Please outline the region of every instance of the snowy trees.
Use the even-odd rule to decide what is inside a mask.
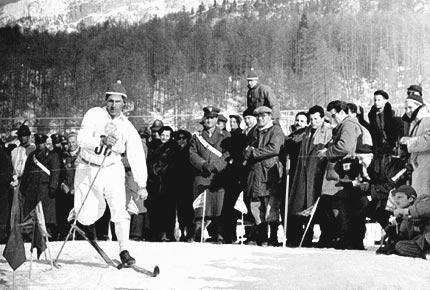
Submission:
[[[317,103],[323,105],[336,97],[371,102],[371,89],[385,88],[397,103],[403,96],[405,87],[412,83],[422,82],[426,91],[430,89],[427,85],[430,75],[430,41],[429,36],[430,18],[425,10],[419,9],[421,2],[416,0],[415,10],[401,1],[373,1],[361,0],[357,11],[347,10],[345,5],[332,5],[342,1],[306,1],[301,4],[293,1],[215,1],[207,9],[202,3],[195,14],[183,11],[139,24],[106,23],[93,27],[81,27],[80,31],[72,34],[60,33],[53,35],[44,32],[22,31],[15,27],[0,28],[0,115],[13,116],[30,108],[39,116],[78,115],[88,107],[98,104],[107,84],[116,79],[121,79],[127,88],[134,108],[133,115],[164,114],[172,111],[178,124],[182,122],[180,115],[193,113],[206,102],[225,108],[233,103],[235,108],[244,108],[246,90],[244,76],[250,67],[255,67],[264,82],[270,85],[281,102],[282,109],[304,108]]]

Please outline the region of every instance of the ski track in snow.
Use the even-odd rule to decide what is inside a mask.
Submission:
[[[130,254],[136,258],[138,265],[151,271],[155,265],[159,265],[161,272],[156,278],[146,276],[131,269],[118,270],[107,266],[90,245],[85,241],[71,241],[66,244],[59,261],[61,268],[52,270],[49,261],[45,260],[44,253],[38,261],[34,252],[31,280],[29,276],[30,261],[29,244],[26,244],[27,261],[15,272],[15,289],[174,289],[355,289],[430,289],[430,261],[396,256],[380,256],[375,254],[374,250],[362,251],[346,251],[329,249],[295,248],[281,248],[235,245],[221,245],[190,243],[164,243],[130,242]],[[0,289],[13,289],[13,277],[11,269],[3,257],[0,257]],[[118,242],[98,242],[111,258],[118,259]],[[62,242],[50,242],[51,254],[55,259]],[[0,245],[2,253],[5,245]]]

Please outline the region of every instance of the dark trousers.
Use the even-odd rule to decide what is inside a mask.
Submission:
[[[316,219],[320,225],[321,235],[318,242],[319,246],[323,247],[327,247],[331,246],[332,242],[338,233],[338,228],[336,219],[333,213],[333,196],[329,195],[321,195],[316,214],[317,218]]]
[[[103,215],[100,219],[95,222],[95,226],[96,234],[98,240],[106,240],[108,239],[108,235],[110,223],[111,213],[110,215],[110,210],[107,204],[106,203],[106,208],[104,213]],[[111,228],[112,240],[116,240],[116,236],[115,233],[114,228],[111,224]]]
[[[59,239],[62,240],[66,237],[70,229],[70,224],[67,220],[68,216],[70,212],[74,206],[74,196],[71,194],[66,194],[63,192],[59,190],[57,193],[56,202],[56,214],[58,229]]]
[[[150,241],[160,241],[164,233],[168,240],[175,240],[174,232],[176,219],[176,205],[175,201],[173,197],[168,195],[158,195],[154,194],[148,201],[148,209],[150,228]]]
[[[192,187],[191,186],[187,192],[187,190],[183,191],[179,190],[180,194],[176,200],[177,210],[177,214],[179,226],[182,234],[184,234],[185,229],[188,237],[192,237],[194,228],[193,223],[194,218],[193,199]]]
[[[235,204],[240,193],[240,188],[237,186],[232,186],[234,187],[230,190],[226,188],[226,192],[224,196],[223,206],[221,214],[222,231],[222,235],[226,243],[231,243],[236,240],[236,231],[237,219],[240,218],[240,212],[234,208]]]
[[[402,256],[418,258],[426,258],[425,253],[425,251],[419,247],[415,240],[406,240],[404,241],[400,241],[395,244],[395,253]]]
[[[136,215],[131,215],[130,226],[130,238],[132,239],[141,240],[145,240],[149,239],[148,233],[149,231],[148,213],[141,213]]]
[[[365,224],[365,209],[368,203],[367,197],[363,193],[363,192],[355,188],[345,188],[333,196],[332,205],[333,211],[337,222],[338,230],[338,237],[347,248],[354,248],[358,249],[363,248],[363,241],[366,229]]]

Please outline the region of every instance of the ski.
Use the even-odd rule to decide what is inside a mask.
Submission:
[[[113,260],[113,261],[119,265],[117,265],[117,269],[119,269],[130,268],[139,273],[145,274],[146,275],[150,277],[155,277],[159,275],[160,271],[159,267],[157,266],[154,267],[153,271],[146,269],[135,264],[131,265],[126,265],[122,263],[117,260]]]
[[[154,267],[153,271],[148,270],[137,265],[136,264],[132,265],[126,265],[117,260],[112,260],[104,251],[98,244],[95,240],[89,239],[86,235],[84,231],[77,226],[74,226],[74,230],[79,234],[87,241],[91,244],[91,245],[105,262],[106,262],[107,265],[114,267],[119,270],[123,269],[124,268],[130,268],[136,271],[136,272],[144,274],[150,277],[155,277],[159,275],[160,271],[159,267],[157,266]],[[56,268],[60,268],[61,266],[57,263],[53,264]]]
[[[89,242],[101,257],[108,265],[113,267],[117,267],[117,266],[114,262],[104,251],[98,244],[96,241],[88,238],[83,230],[82,230],[77,226],[75,226],[75,229],[83,238]]]

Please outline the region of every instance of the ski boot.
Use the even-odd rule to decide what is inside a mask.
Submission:
[[[121,263],[125,266],[130,266],[135,264],[136,262],[136,260],[131,256],[127,250],[125,250],[120,253],[120,255]]]

